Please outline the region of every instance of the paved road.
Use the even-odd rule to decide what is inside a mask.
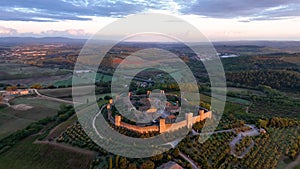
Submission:
[[[193,169],[200,169],[200,166],[199,166],[191,159],[181,152],[179,152],[179,155],[186,160],[192,165]]]
[[[249,145],[246,149],[241,155],[237,155],[235,149],[237,143],[240,142],[240,141],[242,138],[241,134],[237,134],[239,135],[233,139],[230,143],[229,145],[230,145],[231,150],[231,154],[237,158],[243,158],[251,149],[252,147],[253,149],[254,144],[255,144],[253,140],[252,139],[251,145]]]
[[[260,134],[258,131],[258,130],[255,126],[255,125],[244,124],[247,126],[251,128],[252,129],[244,132],[239,133],[230,143],[231,153],[232,155],[238,158],[242,158],[252,149],[254,145],[254,141],[252,139],[251,145],[247,147],[245,151],[240,155],[237,155],[235,151],[236,144],[240,142],[240,141],[243,137],[247,136],[251,137],[256,136]]]
[[[97,119],[99,115],[103,115],[101,114],[102,110],[106,107],[106,104],[104,104],[96,115],[94,116],[92,125],[94,130],[98,136],[102,139],[103,139],[103,137],[98,131],[96,127],[96,119]]]
[[[244,125],[247,126],[251,128],[252,129],[244,132],[239,133],[230,143],[231,153],[231,154],[238,158],[242,158],[252,149],[254,145],[254,143],[253,139],[251,145],[247,147],[245,151],[240,155],[237,155],[235,151],[235,146],[242,138],[242,136],[249,136],[251,137],[256,136],[260,134],[258,131],[258,130],[255,125],[247,124]],[[199,135],[210,134],[208,135],[219,133],[231,132],[235,132],[235,129],[221,130],[212,132],[204,133],[199,133],[192,129],[192,135]],[[170,145],[174,146],[173,144]]]
[[[245,151],[239,156],[238,157],[238,158],[242,158],[254,147],[255,143],[252,139],[251,145],[247,147]]]

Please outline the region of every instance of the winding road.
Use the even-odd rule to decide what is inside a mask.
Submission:
[[[239,133],[237,137],[236,137],[230,142],[231,154],[237,158],[242,158],[253,148],[254,144],[255,144],[253,140],[252,139],[251,145],[249,145],[246,149],[241,155],[237,155],[235,150],[236,144],[240,142],[241,141],[243,137],[247,136],[251,137],[256,136],[260,134],[261,133],[257,131],[259,130],[253,125],[245,124],[245,126],[247,126],[251,128],[252,129],[244,132]]]
[[[69,104],[73,104],[78,102],[68,101],[70,100],[65,100],[57,98],[51,97],[44,95],[43,95],[40,93],[39,93],[37,89],[30,89],[35,92],[33,93],[36,93],[37,96],[42,98],[55,101],[64,103]]]
[[[235,151],[235,147],[237,143],[239,143],[242,138],[246,136],[250,136],[251,137],[256,136],[260,134],[261,133],[257,131],[259,130],[254,126],[256,125],[246,124],[244,125],[247,126],[251,128],[252,129],[244,132],[239,133],[229,144],[231,149],[231,154],[237,158],[242,158],[253,148],[254,144],[255,144],[253,140],[252,141],[251,145],[247,147],[245,151],[240,155],[237,155]],[[231,132],[235,133],[235,129],[222,130],[206,133],[199,133],[192,129],[192,131],[191,135],[201,135],[208,134],[210,135],[220,133]],[[173,144],[170,144],[175,147],[174,142]]]

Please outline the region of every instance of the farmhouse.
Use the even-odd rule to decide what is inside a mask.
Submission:
[[[20,90],[10,91],[6,91],[4,95],[26,95],[30,94],[30,91],[26,89],[24,90],[22,90],[18,89]]]

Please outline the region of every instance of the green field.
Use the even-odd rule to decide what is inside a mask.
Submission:
[[[112,77],[112,76],[104,74],[97,74],[96,79],[98,81],[107,82],[111,81]]]
[[[257,90],[248,89],[244,88],[232,87],[227,87],[227,92],[231,92],[244,93],[251,93],[259,95],[262,95],[263,93]],[[221,90],[221,88],[218,88],[218,90]]]
[[[25,96],[27,97],[20,97],[16,98],[11,101],[11,105],[14,106],[22,104],[28,106],[32,107],[31,109],[23,110],[17,110],[12,107],[7,107],[0,109],[0,139],[16,131],[24,128],[31,123],[38,120],[53,116],[57,113],[61,104],[61,103],[34,97],[29,97]]]
[[[14,146],[7,152],[1,154],[0,159],[0,169],[59,169],[72,169],[89,168],[90,163],[94,157],[88,155],[82,154],[64,149],[52,145],[40,144],[35,144],[33,143],[36,138],[37,137],[31,136],[21,141]]]
[[[99,72],[96,76],[96,78],[92,77],[95,75],[92,73],[85,73],[79,76],[77,74],[76,76],[72,76],[67,79],[56,81],[53,83],[55,87],[62,86],[71,86],[73,77],[77,85],[78,84],[93,84],[94,78],[96,82],[107,82],[111,81],[111,78],[113,78],[109,75],[99,74]]]
[[[72,89],[71,87],[69,88],[65,88],[49,89],[41,89],[37,91],[42,94],[50,97],[61,98],[66,98],[71,97],[72,93]]]
[[[40,93],[47,96],[58,98],[65,98],[72,97],[72,87],[68,87],[70,88],[65,88],[49,89],[43,89],[39,90]],[[73,87],[73,90],[76,90],[76,92],[79,96],[80,95],[88,93],[92,93],[93,91],[93,87],[95,86],[80,86],[76,87]]]
[[[243,99],[240,98],[227,96],[226,100],[229,102],[234,103],[236,103],[244,105],[249,105],[250,103],[250,101]]]
[[[72,86],[72,82],[73,78],[71,75],[68,79],[61,80],[54,82],[53,81],[53,85],[57,87],[62,86]],[[75,79],[77,84],[91,84],[92,82],[92,80],[91,79],[87,79],[75,76],[74,75],[74,79]]]
[[[16,63],[6,63],[4,64],[0,64],[0,73],[7,74],[7,76],[1,76],[0,80],[5,79],[12,79],[12,77],[18,77],[20,78],[28,76],[26,75],[35,76],[36,74],[40,75],[45,74],[61,74],[65,72],[61,71],[58,69],[42,68],[35,66],[28,65]],[[24,76],[21,76],[22,75]]]
[[[43,89],[39,90],[40,93],[47,96],[52,97],[58,98],[66,100],[72,100],[72,89],[70,86],[69,88],[65,88],[49,89]],[[76,92],[77,96],[79,96],[89,94],[93,94],[93,87],[95,86],[79,86],[77,87],[73,87]],[[103,94],[96,94],[96,97],[97,99],[101,97],[102,98],[107,95],[112,95],[109,93],[105,93]],[[96,87],[96,90],[101,89],[101,87]]]
[[[18,63],[14,61],[6,61],[6,63],[1,63],[0,66],[0,83],[4,83],[14,85],[20,84],[21,85],[30,86],[30,85],[38,83],[44,85],[49,85],[56,81],[63,80],[67,77],[69,76],[70,72],[69,70],[63,70],[55,68],[56,69],[45,68],[29,65]]]

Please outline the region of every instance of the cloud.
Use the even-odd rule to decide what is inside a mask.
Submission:
[[[9,28],[1,26],[0,27],[0,35],[3,36],[12,35],[16,35],[18,33],[16,29]]]
[[[113,1],[109,0],[105,1],[93,0],[11,0],[7,1],[0,1],[0,20],[9,20],[32,21],[39,21],[43,22],[48,21],[71,20],[90,20],[90,16],[99,16],[120,17],[135,13],[142,12],[150,8],[153,9],[165,9],[168,5],[164,3],[157,3],[153,0],[152,2],[144,0],[126,1],[119,0]]]
[[[4,36],[4,37],[8,36],[12,36],[29,37],[65,37],[84,38],[91,36],[91,34],[87,33],[82,29],[76,29],[58,30],[47,30],[40,33],[26,32],[22,32],[24,33],[19,32],[15,29],[6,27],[0,26],[0,36]]]
[[[95,16],[116,17],[121,17],[145,11],[160,10],[166,10],[175,13],[199,15],[207,17],[220,18],[243,18],[243,21],[263,20],[274,19],[284,19],[288,17],[300,16],[300,4],[299,0],[193,0],[189,1],[183,0],[168,0],[164,1],[150,0],[12,0],[0,1],[0,20],[36,21],[41,22],[53,22],[63,20],[91,20],[91,17]]]
[[[69,37],[86,37],[91,35],[87,33],[82,29],[69,29],[67,30],[50,30],[44,31],[40,34],[43,36],[52,36]]]
[[[249,18],[249,20],[242,20],[245,21],[261,20],[278,19],[282,19],[290,17],[300,16],[300,4],[299,0],[256,0],[258,1],[250,0],[197,0],[192,2],[188,4],[184,3],[180,3],[182,7],[181,12],[185,14],[191,14],[204,16],[208,17],[219,18]]]

